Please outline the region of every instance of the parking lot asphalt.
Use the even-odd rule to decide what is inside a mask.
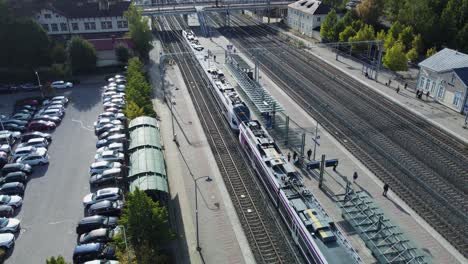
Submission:
[[[57,93],[67,95],[70,99],[63,122],[52,134],[52,142],[49,148],[50,165],[41,167],[35,167],[31,178],[27,185],[23,205],[20,212],[16,217],[21,220],[22,231],[17,238],[15,248],[5,263],[12,264],[27,264],[44,263],[48,257],[62,255],[66,260],[71,262],[76,239],[75,229],[76,224],[83,216],[82,198],[89,192],[89,182],[88,169],[94,158],[96,138],[94,134],[93,123],[96,119],[98,114],[102,112],[101,95],[100,87],[104,86],[104,78],[99,79],[103,81],[87,82]],[[13,95],[0,95],[0,103],[4,106],[9,104],[5,100],[12,102],[10,98],[22,96],[20,93]],[[25,98],[32,94],[24,94]]]

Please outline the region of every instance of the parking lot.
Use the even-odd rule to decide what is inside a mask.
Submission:
[[[89,166],[94,160],[96,138],[94,134],[93,123],[96,119],[98,114],[102,112],[101,95],[100,87],[104,85],[104,75],[75,86],[74,88],[63,90],[63,94],[69,97],[70,101],[63,121],[52,134],[52,143],[49,148],[50,165],[35,167],[33,174],[27,185],[22,208],[16,218],[21,220],[22,229],[16,241],[15,248],[5,263],[20,264],[45,263],[46,258],[52,256],[63,255],[67,261],[71,261],[74,248],[76,244],[76,237],[75,230],[76,224],[83,216],[82,198],[89,192],[89,178],[88,174]],[[14,100],[35,95],[31,93],[13,94],[0,95],[0,111],[4,114],[10,114]]]

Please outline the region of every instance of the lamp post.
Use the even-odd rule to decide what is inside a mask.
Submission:
[[[42,86],[40,82],[40,78],[38,73],[36,70],[35,73],[36,74],[39,87],[39,90],[40,88],[42,98],[44,98],[44,94],[42,88]]]
[[[197,245],[196,249],[199,253],[202,249],[200,246],[199,239],[199,231],[198,206],[198,194],[197,196],[198,188],[197,181],[201,179],[206,179],[205,181],[209,182],[213,180],[208,176],[202,176],[195,179],[194,178],[195,196],[195,202],[196,208],[195,206],[196,222],[196,235]]]
[[[127,239],[126,235],[125,226],[122,225],[121,227],[122,227],[124,239],[126,249],[127,255],[127,260],[128,264],[130,264],[130,257],[128,247]]]

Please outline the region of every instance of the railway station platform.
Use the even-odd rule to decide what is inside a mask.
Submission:
[[[154,48],[150,53],[151,63],[149,67],[150,77],[155,94],[153,102],[157,115],[161,122],[161,135],[163,142],[171,198],[170,207],[171,223],[177,232],[178,238],[174,246],[176,263],[255,263],[255,261],[246,238],[235,211],[204,133],[189,94],[177,65],[167,66],[165,77],[166,98],[172,98],[172,110],[164,101],[164,94],[160,86],[159,61],[161,46],[158,41],[153,41]],[[197,251],[196,203],[198,203],[199,244],[201,251]],[[196,185],[198,189],[198,196],[196,201],[195,190]],[[173,141],[175,132],[178,144]],[[171,110],[175,116],[172,120]]]
[[[317,179],[312,177],[305,177],[305,183],[334,220],[337,225],[347,236],[362,258],[365,263],[375,263],[376,260],[360,238],[355,230],[343,219],[341,210],[336,202],[338,195],[344,193],[346,180],[352,181],[353,172],[357,172],[358,178],[353,184],[353,189],[366,193],[391,221],[401,229],[409,239],[429,257],[432,263],[468,263],[467,259],[458,252],[441,236],[404,202],[391,192],[391,185],[387,197],[382,196],[383,184],[378,177],[368,170],[363,164],[341,145],[341,138],[336,138],[328,132],[320,129],[318,133],[321,137],[320,145],[317,149],[317,157],[325,154],[327,158],[339,159],[339,165],[336,171],[328,170],[324,180],[325,192],[319,188]],[[409,90],[399,94],[384,86],[379,88],[382,95],[391,97],[410,111],[416,111],[420,108],[427,112],[417,113],[423,118],[427,118],[440,126],[447,126],[453,134],[462,137],[468,138],[468,132],[461,128],[462,122],[462,116],[443,109],[443,107],[420,101],[415,101]],[[313,131],[317,122],[299,106],[293,100],[262,72],[260,67],[260,82],[283,107],[286,114],[294,118],[294,121],[306,129]],[[211,39],[201,37],[196,31],[200,44],[217,56],[216,63],[217,67],[223,68],[224,52],[230,41],[219,34],[214,34]],[[361,67],[355,66],[351,67],[343,62],[333,62],[339,64],[348,71],[365,85],[381,85],[360,75]],[[235,83],[235,78],[229,75],[228,68],[223,69],[231,83]],[[253,67],[254,63],[246,56],[238,52],[239,55]],[[313,149],[312,141],[307,139],[305,149]],[[335,55],[331,54],[320,54],[325,59],[329,56],[335,60]],[[290,150],[284,148],[283,153],[287,154]]]

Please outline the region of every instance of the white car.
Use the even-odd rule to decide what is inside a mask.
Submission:
[[[43,148],[40,148],[35,152],[21,157],[16,160],[17,163],[27,164],[31,166],[40,165],[44,165],[49,163],[49,157],[47,153],[47,150]]]
[[[117,151],[107,150],[101,153],[97,153],[95,156],[95,161],[106,161],[119,162],[123,162],[125,157],[123,153]]]
[[[70,82],[60,81],[55,81],[51,83],[51,86],[54,88],[59,89],[68,88],[72,88],[73,86],[74,85]]]
[[[21,143],[19,144],[17,148],[19,148],[31,146],[38,148],[48,148],[49,142],[47,139],[40,137],[36,138],[29,139],[27,142]]]
[[[12,155],[12,160],[15,160],[23,156],[31,154],[37,151],[39,151],[42,149],[40,148],[36,148],[32,146],[28,146],[26,147],[20,147],[16,148],[16,149]],[[45,148],[41,148],[44,150],[46,150]]]
[[[105,170],[113,168],[121,168],[122,164],[118,162],[113,162],[99,161],[101,162],[96,162],[91,164],[90,169],[90,175],[101,173]]]
[[[123,143],[112,143],[107,146],[97,149],[96,153],[99,154],[104,152],[105,151],[116,151],[123,152],[124,148]]]
[[[0,146],[0,152],[4,152],[8,154],[9,153],[11,152],[11,146],[8,144],[3,144],[1,145]]]
[[[119,261],[113,260],[106,260],[105,262],[102,260],[94,260],[90,261],[87,261],[82,264],[104,264],[102,263],[107,264],[119,264]]]
[[[8,205],[14,208],[18,208],[22,206],[22,201],[23,201],[21,197],[17,195],[0,195],[0,205]]]
[[[0,233],[15,233],[19,231],[20,229],[20,220],[19,220],[15,218],[11,218],[1,217],[0,220]]]
[[[114,201],[118,200],[122,200],[123,196],[123,193],[121,189],[113,187],[109,187],[111,188],[105,188],[97,190],[95,193],[91,193],[87,195],[83,198],[83,204],[84,206],[88,206],[100,201],[107,200]]]
[[[12,248],[13,247],[15,242],[15,238],[14,234],[8,233],[3,233],[5,234],[0,234],[0,248],[4,248],[8,250]]]

